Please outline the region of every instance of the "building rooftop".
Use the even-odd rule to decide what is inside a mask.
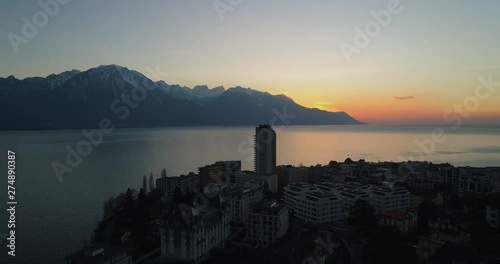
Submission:
[[[280,211],[287,207],[285,207],[285,205],[274,200],[266,200],[256,203],[253,207],[252,205],[252,210],[273,211]]]
[[[344,184],[344,186],[349,187],[362,187],[366,186],[367,188],[367,185],[359,182],[348,182]]]
[[[410,217],[407,213],[397,210],[393,211],[391,211],[384,214],[383,216],[389,218],[400,221],[403,221],[409,218]]]
[[[295,183],[291,183],[290,186],[292,186],[300,188],[306,188],[315,187],[311,184],[302,182],[297,182]]]
[[[393,188],[378,186],[372,186],[371,190],[382,192],[391,192],[404,191],[408,191],[404,188],[400,187],[393,187]]]
[[[342,194],[342,192],[356,195],[364,195],[369,196],[369,194],[364,191],[358,189],[354,189],[346,188],[341,191]]]
[[[311,191],[313,192],[308,192],[307,195],[309,195],[320,198],[334,197],[338,197],[334,194],[322,191]]]
[[[239,195],[251,192],[252,191],[260,189],[252,186],[245,186],[240,184],[236,184],[232,186],[224,189],[222,192],[223,194],[228,195]]]
[[[319,185],[333,188],[342,187],[344,187],[344,184],[337,183],[327,182],[324,182],[316,184],[319,186]]]
[[[218,224],[221,220],[221,216],[227,213],[227,204],[220,202],[220,198],[219,197],[211,199],[209,205],[199,208],[195,208],[198,210],[193,210],[193,207],[183,208],[177,208],[173,210],[170,214],[166,216],[162,225],[168,228],[177,229],[196,229],[202,227],[212,226]],[[192,214],[185,215],[185,211],[191,209]],[[190,218],[188,222],[186,219],[186,216]]]
[[[162,179],[177,180],[181,179],[181,180],[190,178],[194,177],[198,177],[199,175],[192,172],[191,172],[187,175],[174,176],[170,176],[159,178],[157,179]]]
[[[260,129],[265,128],[272,129],[271,125],[267,124],[262,124],[257,127],[258,128]]]

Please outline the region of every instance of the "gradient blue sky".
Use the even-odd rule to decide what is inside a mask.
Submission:
[[[493,74],[494,80],[500,80],[500,15],[500,1],[402,0],[403,12],[393,16],[390,24],[380,32],[360,54],[355,54],[351,63],[346,62],[339,46],[341,42],[353,43],[355,27],[363,28],[366,23],[374,20],[369,11],[387,9],[388,0],[312,0],[308,1],[290,0],[244,0],[230,12],[225,13],[222,22],[213,5],[214,0],[202,1],[132,1],[124,0],[102,1],[73,1],[61,7],[59,12],[26,44],[20,45],[18,55],[13,50],[7,36],[10,31],[20,35],[23,17],[31,18],[40,8],[37,1],[0,1],[0,77],[12,75],[21,78],[29,76],[43,76],[71,69],[85,70],[103,64],[118,64],[145,73],[148,66],[155,68],[158,64],[162,71],[168,71],[165,82],[191,86],[201,84],[230,87],[239,85],[276,94],[285,93],[303,105],[330,110],[343,110],[363,121],[383,123],[425,123],[440,122],[445,111],[474,93],[478,77]],[[500,91],[497,91],[474,111],[472,119],[485,123],[499,122],[500,118]],[[393,98],[409,96],[414,99],[398,100]]]

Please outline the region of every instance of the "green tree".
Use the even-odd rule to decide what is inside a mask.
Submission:
[[[267,181],[265,181],[263,187],[263,196],[265,200],[271,200],[273,197],[273,195],[271,191],[270,190],[269,185]]]
[[[149,180],[149,191],[152,192],[153,192],[154,188],[155,190],[154,178],[152,173],[150,173]]]
[[[133,208],[133,197],[132,192],[130,188],[128,188],[125,196],[125,205],[126,209],[130,209]]]
[[[376,229],[363,248],[361,258],[365,263],[380,264],[384,264],[417,263],[416,252],[414,247],[412,247],[412,242],[410,238],[401,234],[398,230],[393,227],[385,227]]]
[[[114,207],[114,198],[111,196],[108,200],[104,201],[103,206],[103,220],[105,220],[113,215]]]
[[[375,216],[375,209],[370,205],[368,201],[362,199],[358,199],[350,212],[349,223],[357,227],[361,231],[367,233],[377,226],[377,220]]]
[[[436,205],[431,201],[433,200],[425,199],[420,205],[418,208],[417,228],[419,233],[425,233],[429,231],[428,221],[432,219],[437,211]]]
[[[144,174],[143,177],[142,189],[144,193],[147,193],[147,181],[146,174]]]
[[[172,202],[176,207],[179,204],[183,203],[184,199],[184,195],[182,191],[179,187],[176,187],[173,192],[172,201]]]
[[[143,188],[141,188],[139,193],[138,195],[138,199],[139,205],[142,205],[146,199],[146,197],[145,192]]]

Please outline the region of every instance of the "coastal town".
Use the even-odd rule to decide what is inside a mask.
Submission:
[[[128,264],[137,263],[344,263],[360,264],[367,263],[474,263],[481,264],[500,263],[500,167],[464,167],[420,161],[388,162],[373,162],[348,159],[310,166],[277,165],[277,132],[269,125],[261,125],[255,128],[254,156],[254,171],[243,171],[239,160],[219,161],[199,167],[197,172],[190,172],[185,175],[168,175],[165,168],[155,180],[154,175],[144,176],[142,187],[139,191],[131,189],[103,203],[103,218],[88,241],[83,242],[83,248],[66,258],[67,264],[92,263]]]

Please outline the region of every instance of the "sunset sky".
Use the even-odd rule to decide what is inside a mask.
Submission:
[[[426,124],[443,122],[443,114],[475,93],[481,75],[500,82],[500,0],[442,0],[400,0],[400,13],[391,15],[391,21],[370,39],[370,43],[347,61],[340,47],[341,43],[353,45],[357,26],[364,31],[366,24],[375,20],[371,13],[388,9],[389,0],[313,0],[309,1],[289,0],[244,0],[232,7],[238,0],[126,1],[78,1],[59,6],[59,10],[27,43],[19,45],[19,52],[15,53],[8,36],[9,31],[22,36],[23,16],[31,21],[34,14],[42,9],[36,1],[0,1],[0,77],[13,75],[19,78],[47,75],[73,69],[85,70],[104,64],[117,64],[145,73],[147,66],[169,72],[163,79],[168,83],[190,86],[201,84],[230,87],[238,85],[276,94],[284,93],[305,106],[334,111],[345,111],[362,122],[404,124],[411,123]],[[480,124],[500,124],[500,91],[494,91],[488,98],[481,100],[477,110],[473,111],[469,122]],[[231,7],[224,13],[218,13],[214,4],[219,7]]]

